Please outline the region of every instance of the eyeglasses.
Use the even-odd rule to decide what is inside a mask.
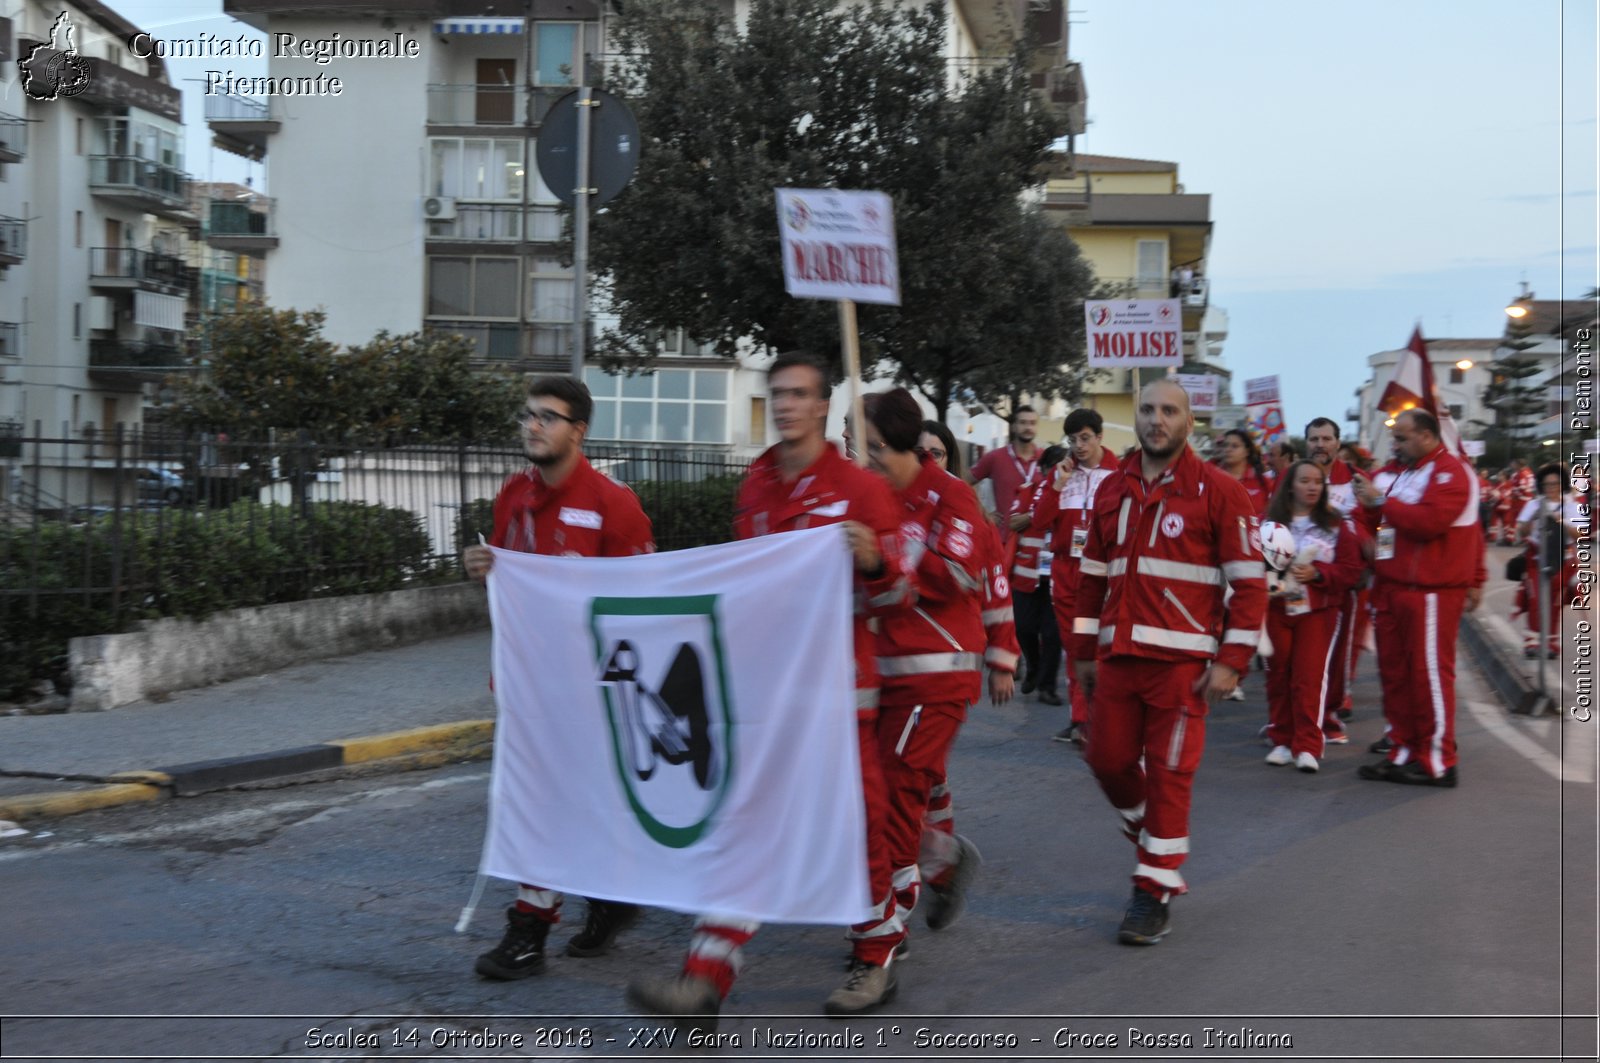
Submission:
[[[542,407],[537,409],[530,409],[524,408],[517,413],[516,420],[520,426],[527,427],[536,419],[543,428],[552,428],[559,420],[574,424],[581,423],[579,419],[565,415],[551,409]]]
[[[938,448],[927,448],[917,447],[915,452],[919,459],[931,457],[938,461],[943,461],[947,455],[945,450]]]

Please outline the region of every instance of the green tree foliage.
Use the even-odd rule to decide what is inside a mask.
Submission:
[[[1485,458],[1491,465],[1508,463],[1512,457],[1534,457],[1537,442],[1530,434],[1543,418],[1547,404],[1543,387],[1532,383],[1531,378],[1543,372],[1544,366],[1539,358],[1524,353],[1539,344],[1526,317],[1509,319],[1502,346],[1513,352],[1492,362],[1492,382],[1485,388],[1484,404],[1495,412],[1494,423],[1484,426]]]
[[[770,350],[800,347],[831,353],[839,346],[836,309],[829,302],[791,298],[783,285],[774,191],[781,186],[881,190],[893,199],[901,275],[901,307],[861,306],[859,320],[864,365],[886,358],[900,365],[899,376],[943,409],[960,392],[987,402],[1014,390],[1068,392],[1077,378],[1060,366],[1082,360],[1081,302],[1092,282],[1071,241],[1021,206],[1057,131],[1047,113],[1033,105],[1023,55],[990,68],[966,70],[953,90],[945,50],[946,9],[940,2],[917,8],[880,2],[845,7],[821,0],[754,0],[741,33],[714,6],[639,0],[617,22],[619,51],[629,58],[608,68],[609,88],[630,98],[645,141],[635,181],[595,222],[590,259],[621,323],[602,337],[599,352],[610,364],[636,368],[653,355],[656,331],[679,327],[728,356],[745,337]]]

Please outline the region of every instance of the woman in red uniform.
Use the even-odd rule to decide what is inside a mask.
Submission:
[[[1517,516],[1516,531],[1518,541],[1526,545],[1525,575],[1516,596],[1517,609],[1525,614],[1528,631],[1524,638],[1524,657],[1537,658],[1539,654],[1539,575],[1543,539],[1549,517],[1559,522],[1566,544],[1560,569],[1549,577],[1549,609],[1546,630],[1546,655],[1552,659],[1559,657],[1561,642],[1561,611],[1564,603],[1572,598],[1578,569],[1574,545],[1588,527],[1590,519],[1568,494],[1568,475],[1561,465],[1553,463],[1540,468],[1537,479],[1540,496],[1526,502]]]
[[[1272,766],[1293,763],[1301,772],[1316,773],[1324,749],[1323,715],[1330,670],[1343,664],[1332,659],[1344,596],[1354,585],[1361,572],[1360,536],[1328,503],[1325,474],[1314,461],[1298,461],[1288,469],[1268,509],[1267,519],[1291,529],[1296,551],[1283,586],[1271,592],[1266,627],[1275,652],[1268,659],[1269,740],[1274,746],[1265,761]]]
[[[1242,483],[1258,514],[1265,514],[1270,498],[1269,485],[1262,468],[1259,448],[1249,434],[1241,429],[1229,429],[1216,439],[1215,447],[1216,453],[1213,463]]]

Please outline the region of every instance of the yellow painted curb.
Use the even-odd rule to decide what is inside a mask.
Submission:
[[[172,777],[165,773],[157,771],[136,770],[116,773],[106,777],[109,781],[120,783],[142,783],[148,785],[162,787],[170,787],[172,783]]]
[[[464,752],[492,741],[494,728],[493,720],[480,720],[421,727],[387,734],[335,741],[328,744],[342,748],[342,760],[345,765],[427,751]]]
[[[136,802],[158,800],[166,795],[160,787],[138,783],[124,783],[77,791],[23,795],[0,799],[0,819],[19,821],[42,817],[63,816]]]

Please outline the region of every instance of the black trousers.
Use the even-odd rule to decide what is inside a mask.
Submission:
[[[1034,592],[1014,594],[1013,599],[1016,632],[1027,668],[1027,675],[1034,678],[1036,689],[1041,692],[1055,692],[1062,653],[1060,638],[1051,598],[1049,578],[1043,577]]]

